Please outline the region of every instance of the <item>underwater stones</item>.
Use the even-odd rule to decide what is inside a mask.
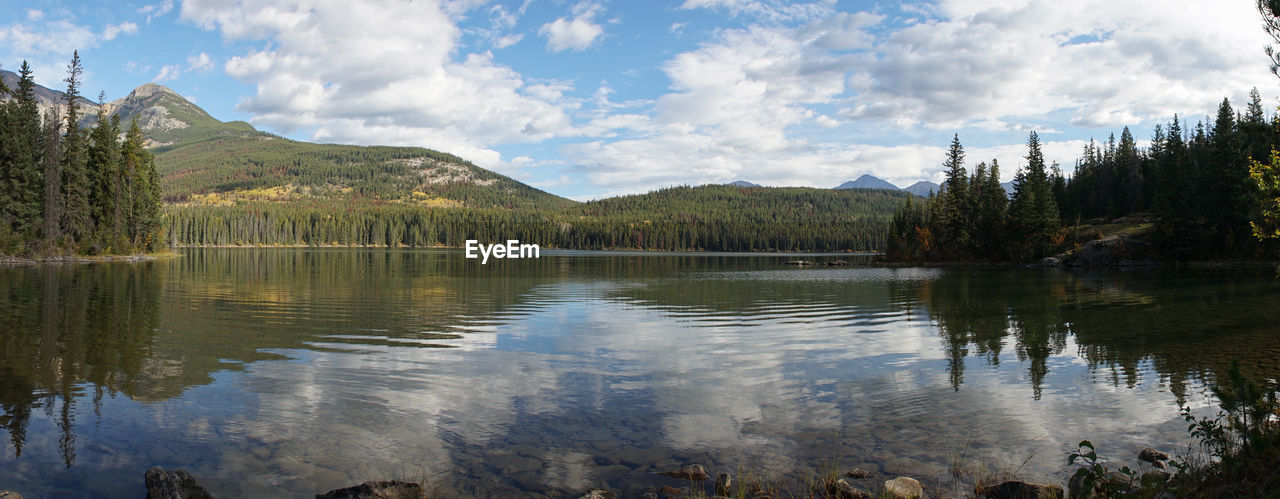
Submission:
[[[426,495],[423,486],[417,483],[392,480],[390,481],[367,481],[358,485],[329,491],[323,494],[317,494],[315,499],[425,499]]]
[[[923,486],[916,480],[909,477],[899,477],[884,482],[884,492],[891,497],[902,499],[915,499],[924,497]]]
[[[1172,476],[1169,472],[1161,470],[1153,470],[1142,474],[1140,481],[1143,486],[1155,486],[1168,481]]]
[[[605,489],[593,489],[586,492],[584,495],[580,496],[580,499],[616,499],[617,495],[613,492]]]
[[[1064,491],[1062,487],[1055,485],[1034,483],[1016,480],[1012,480],[988,487],[982,487],[977,490],[979,496],[992,499],[1056,499],[1064,497]]]
[[[720,473],[717,478],[715,486],[715,491],[717,495],[727,496],[731,495],[730,493],[733,484],[732,477],[727,473]]]
[[[864,479],[868,478],[872,476],[871,472],[864,470],[860,468],[854,468],[845,473],[846,477],[857,479]]]
[[[1156,450],[1149,447],[1140,451],[1138,455],[1139,460],[1154,463],[1165,464],[1162,462],[1170,460],[1170,455],[1165,452]]]
[[[0,490],[0,499],[22,499],[23,497],[22,495],[14,491],[6,490]]]
[[[852,485],[847,479],[842,478],[835,481],[832,487],[834,496],[843,499],[865,499],[871,497],[869,493]]]
[[[205,489],[196,483],[195,479],[185,470],[166,471],[157,465],[145,471],[144,477],[148,499],[207,499],[211,497]]]
[[[685,480],[700,481],[709,479],[710,476],[703,465],[699,464],[691,464],[672,471],[660,472],[659,474],[673,478]]]

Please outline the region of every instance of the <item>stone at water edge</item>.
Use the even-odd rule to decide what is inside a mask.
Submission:
[[[977,490],[978,495],[992,499],[1059,499],[1065,497],[1063,488],[1057,485],[1039,484],[1015,480],[1011,480],[993,486],[981,488]]]
[[[193,477],[186,470],[165,471],[161,466],[154,466],[144,472],[144,479],[147,491],[146,499],[212,499],[205,489],[196,483]]]
[[[616,499],[617,495],[613,492],[605,489],[593,489],[581,496],[580,499]]]
[[[426,499],[426,494],[423,486],[417,483],[392,480],[390,481],[367,481],[358,485],[329,491],[323,494],[317,494],[315,499]]]
[[[1172,475],[1169,472],[1161,470],[1152,470],[1143,474],[1140,479],[1140,483],[1145,486],[1153,486],[1165,483],[1170,479]]]
[[[1140,451],[1138,456],[1139,460],[1154,463],[1166,461],[1170,460],[1170,455],[1168,453],[1156,450],[1148,447]]]
[[[673,478],[685,480],[701,481],[711,478],[703,465],[699,464],[690,464],[677,470],[664,472],[659,473],[659,474]]]
[[[869,478],[873,475],[871,473],[865,470],[858,468],[853,468],[844,475],[847,477],[857,479],[864,479]]]
[[[895,498],[902,499],[915,499],[924,497],[923,486],[916,480],[909,477],[899,477],[894,479],[884,482],[884,489],[886,493]]]
[[[844,499],[867,499],[871,497],[869,493],[854,486],[845,479],[841,478],[836,481],[833,487],[837,498]]]
[[[23,499],[22,495],[14,491],[4,490],[0,492],[0,499]]]
[[[732,488],[732,477],[727,473],[720,473],[717,478],[715,486],[715,491],[717,495],[726,496],[730,496]]]

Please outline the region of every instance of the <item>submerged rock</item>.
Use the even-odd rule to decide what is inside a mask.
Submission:
[[[700,464],[690,464],[679,469],[660,473],[662,475],[677,479],[698,481],[707,480],[710,476],[704,467]]]
[[[1160,470],[1153,470],[1145,473],[1141,476],[1140,481],[1143,486],[1155,486],[1168,481],[1172,476],[1169,472]]]
[[[979,488],[977,492],[979,496],[994,499],[1055,499],[1064,497],[1064,489],[1058,485],[1040,484],[1022,481],[1011,480],[993,486]]]
[[[417,483],[394,480],[389,481],[367,481],[358,485],[339,489],[335,489],[325,493],[316,495],[316,499],[425,499],[426,495],[423,486]]]
[[[17,492],[8,490],[2,490],[0,493],[0,499],[22,499],[22,495]]]
[[[1139,460],[1145,461],[1153,463],[1166,461],[1170,459],[1170,455],[1165,452],[1156,450],[1149,447],[1140,451],[1138,456]]]
[[[913,499],[922,498],[924,494],[922,485],[915,479],[908,477],[900,477],[884,482],[884,491],[891,497],[902,499]]]
[[[832,487],[834,496],[841,499],[865,499],[871,497],[869,493],[853,485],[845,479],[842,478],[835,481]]]
[[[727,473],[720,473],[717,478],[715,486],[715,491],[717,495],[730,496],[731,494],[733,482],[731,476]]]
[[[869,478],[873,475],[871,473],[865,470],[858,468],[854,468],[847,472],[844,476],[856,479],[864,479]]]
[[[613,492],[605,489],[593,489],[581,496],[580,499],[616,499],[617,495]]]
[[[186,470],[165,471],[161,466],[154,466],[146,471],[144,476],[148,499],[210,499],[211,497],[205,489],[196,483],[195,479]]]

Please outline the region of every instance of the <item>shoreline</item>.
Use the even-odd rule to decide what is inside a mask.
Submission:
[[[119,255],[50,255],[35,257],[22,257],[7,255],[0,255],[0,266],[25,266],[74,263],[100,263],[123,262],[132,263],[182,257],[178,252],[167,251],[165,252]]]

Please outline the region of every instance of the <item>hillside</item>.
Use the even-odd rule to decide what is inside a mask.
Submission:
[[[744,251],[867,251],[883,249],[887,224],[895,208],[912,194],[898,191],[853,189],[839,191],[809,188],[748,188],[724,185],[708,185],[696,187],[679,187],[582,203],[527,209],[478,208],[428,209],[401,203],[348,204],[337,210],[329,203],[246,201],[223,205],[171,205],[169,240],[180,245],[316,245],[429,246],[461,246],[466,239],[493,241],[517,239],[551,248]]]

